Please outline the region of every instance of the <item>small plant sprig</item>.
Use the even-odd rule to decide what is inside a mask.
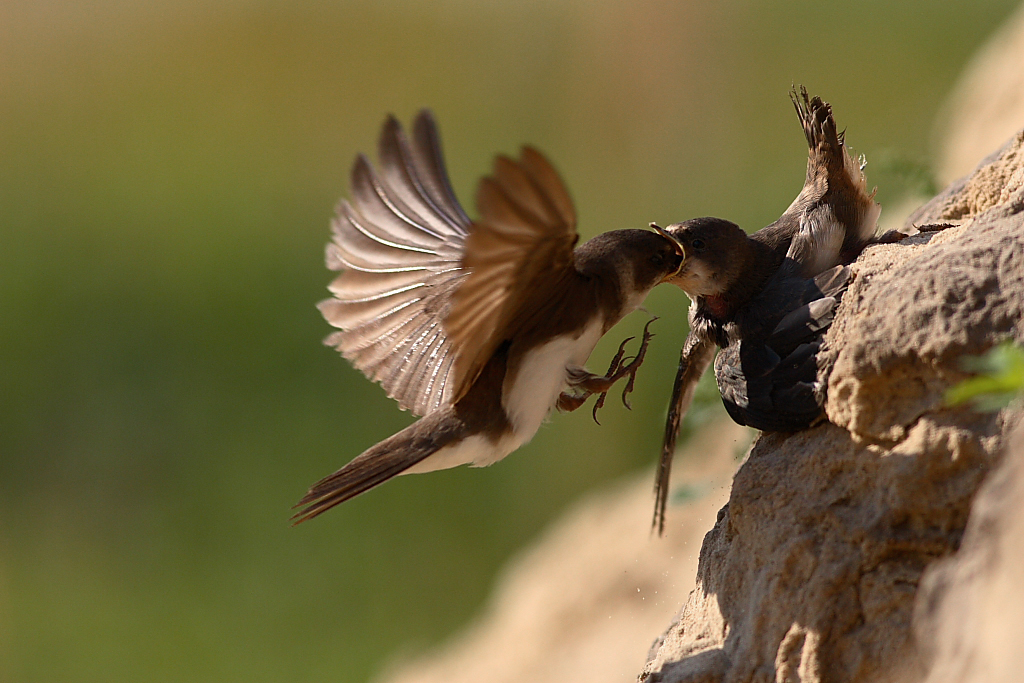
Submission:
[[[989,412],[998,410],[1005,407],[1024,390],[1024,348],[1015,345],[1011,339],[994,347],[981,356],[967,356],[961,361],[964,369],[976,374],[947,390],[945,397],[946,404],[952,406],[971,401],[977,410]]]

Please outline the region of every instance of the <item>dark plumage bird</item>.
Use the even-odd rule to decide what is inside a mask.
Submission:
[[[844,144],[844,133],[838,132],[829,104],[801,89],[790,93],[809,147],[805,184],[796,199],[777,221],[749,236],[735,224],[716,218],[699,218],[669,226],[665,231],[681,243],[685,251],[684,263],[670,280],[690,296],[690,332],[682,349],[671,401],[656,484],[655,526],[662,532],[671,463],[680,423],[692,400],[696,384],[721,346],[715,365],[716,378],[725,406],[735,422],[768,431],[793,431],[805,428],[822,415],[823,391],[817,380],[816,356],[823,332],[827,329],[852,275],[846,265],[874,240],[880,208],[867,190],[862,161],[855,161]]]
[[[556,171],[540,153],[526,146],[517,160],[497,156],[492,176],[481,180],[476,197],[480,218],[471,222],[457,201],[448,180],[435,123],[426,110],[417,116],[410,141],[394,118],[386,121],[380,139],[380,175],[361,154],[352,170],[352,199],[341,202],[326,257],[329,269],[344,271],[330,286],[333,297],[319,304],[326,321],[341,330],[325,340],[420,420],[362,453],[335,473],[314,484],[298,504],[297,522],[308,519],[399,474],[435,470],[466,464],[481,466],[495,463],[531,439],[553,406],[573,411],[592,393],[604,394],[619,378],[636,375],[649,334],[632,362],[622,362],[620,353],[606,376],[590,374],[582,367],[599,339],[625,315],[638,307],[650,289],[677,271],[683,251],[673,239],[647,230],[621,230],[601,234],[578,247],[574,206]]]

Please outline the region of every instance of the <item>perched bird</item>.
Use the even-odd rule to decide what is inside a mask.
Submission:
[[[691,403],[698,380],[715,357],[716,346],[723,348],[715,362],[716,379],[726,407],[734,421],[767,431],[793,431],[805,428],[822,415],[823,392],[817,381],[816,351],[852,275],[847,266],[875,237],[880,208],[866,188],[863,158],[856,162],[844,144],[844,132],[838,132],[829,104],[801,89],[790,93],[809,147],[805,184],[796,199],[777,221],[749,236],[735,224],[718,218],[698,218],[669,226],[665,231],[680,242],[686,254],[681,268],[669,281],[683,289],[691,299],[690,330],[680,355],[657,476],[654,524],[662,533],[672,457],[681,420]]]
[[[670,237],[643,229],[606,232],[577,247],[576,217],[572,201],[555,170],[540,153],[526,146],[517,160],[498,155],[492,175],[481,180],[477,193],[478,219],[471,222],[453,194],[444,165],[438,133],[429,111],[417,116],[410,141],[393,116],[384,123],[379,146],[380,175],[361,154],[351,173],[352,198],[340,204],[327,251],[327,267],[344,272],[329,286],[333,296],[318,306],[329,323],[341,330],[326,339],[371,380],[378,381],[399,406],[423,417],[408,427],[366,450],[339,470],[313,485],[297,505],[296,522],[304,521],[399,474],[437,470],[465,464],[484,466],[498,461],[532,438],[551,409],[576,410],[590,394],[605,394],[617,380],[630,376],[629,391],[650,336],[646,329],[639,353],[627,363],[619,352],[605,377],[589,373],[583,366],[599,339],[622,317],[639,307],[650,289],[675,273],[682,261],[682,248]]]

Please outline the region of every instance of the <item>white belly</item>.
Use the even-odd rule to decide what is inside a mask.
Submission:
[[[602,335],[604,321],[596,320],[578,336],[568,335],[560,336],[526,353],[522,359],[514,376],[506,376],[501,403],[512,427],[512,432],[495,442],[481,436],[469,437],[456,444],[443,448],[401,474],[421,473],[450,468],[466,464],[478,467],[490,465],[502,459],[528,441],[533,437],[567,386],[568,368],[583,366]]]
[[[513,429],[517,447],[529,441],[537,431],[567,386],[568,372],[569,367],[579,368],[584,365],[603,333],[603,321],[599,319],[593,322],[577,336],[567,335],[558,337],[526,353],[522,359],[515,376],[507,377],[503,389],[502,403]]]
[[[466,438],[455,444],[440,449],[415,465],[405,470],[401,474],[409,474],[422,473],[446,469],[468,464],[479,467],[489,465],[503,458],[517,448],[519,444],[514,444],[514,436],[508,435],[495,442],[481,435],[475,435]]]

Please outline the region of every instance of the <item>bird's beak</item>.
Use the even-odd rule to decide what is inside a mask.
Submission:
[[[679,273],[686,261],[687,256],[683,244],[673,235],[652,221],[649,226],[660,235],[669,240],[675,247],[676,253],[682,258],[679,268],[661,281],[664,282],[672,278]]]

